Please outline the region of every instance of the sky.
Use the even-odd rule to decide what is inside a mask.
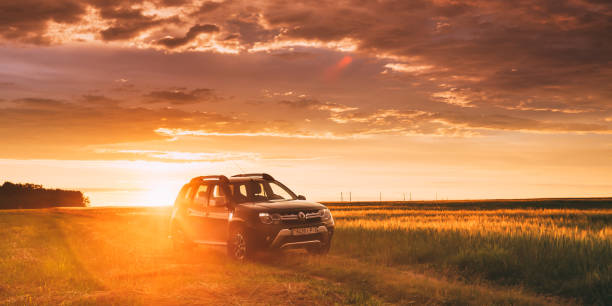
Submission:
[[[170,205],[180,186],[196,175],[267,172],[310,200],[338,200],[350,192],[352,200],[455,199],[612,196],[612,3],[600,0],[466,1],[438,0],[392,1],[234,1],[158,0],[146,1],[104,0],[23,0],[0,2],[0,181],[41,183],[46,186],[84,190],[94,205]]]

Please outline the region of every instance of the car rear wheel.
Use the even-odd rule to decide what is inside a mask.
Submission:
[[[227,248],[228,256],[236,260],[244,260],[249,258],[253,252],[253,248],[247,235],[245,231],[241,228],[236,228],[231,231],[228,241]]]
[[[172,241],[174,250],[179,251],[189,250],[189,249],[193,248],[193,243],[188,239],[186,234],[185,233],[180,227],[176,226],[174,226],[172,232]]]

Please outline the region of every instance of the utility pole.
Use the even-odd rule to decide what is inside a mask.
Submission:
[[[405,192],[403,194],[403,201],[405,202],[406,201]]]
[[[410,193],[410,201],[412,201],[411,192]]]
[[[340,201],[343,202],[343,194],[341,191],[340,196]]]
[[[352,192],[349,192],[349,203],[353,202],[352,201]]]
[[[379,202],[382,202],[382,192],[379,192]]]

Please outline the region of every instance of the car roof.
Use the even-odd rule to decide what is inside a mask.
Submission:
[[[229,182],[238,182],[255,181],[267,181],[263,179],[258,177],[231,177],[227,179],[229,179]]]
[[[266,181],[273,181],[275,180],[265,179],[259,176],[236,176],[228,177],[221,175],[213,175],[209,176],[202,176],[196,177],[190,180],[189,184],[209,182],[210,183],[221,182],[232,183],[236,182],[259,181],[257,182]]]

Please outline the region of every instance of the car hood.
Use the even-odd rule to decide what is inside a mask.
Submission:
[[[249,205],[259,209],[266,210],[276,210],[309,209],[322,209],[327,207],[319,203],[300,200],[290,200],[286,201],[262,202],[253,203]]]

